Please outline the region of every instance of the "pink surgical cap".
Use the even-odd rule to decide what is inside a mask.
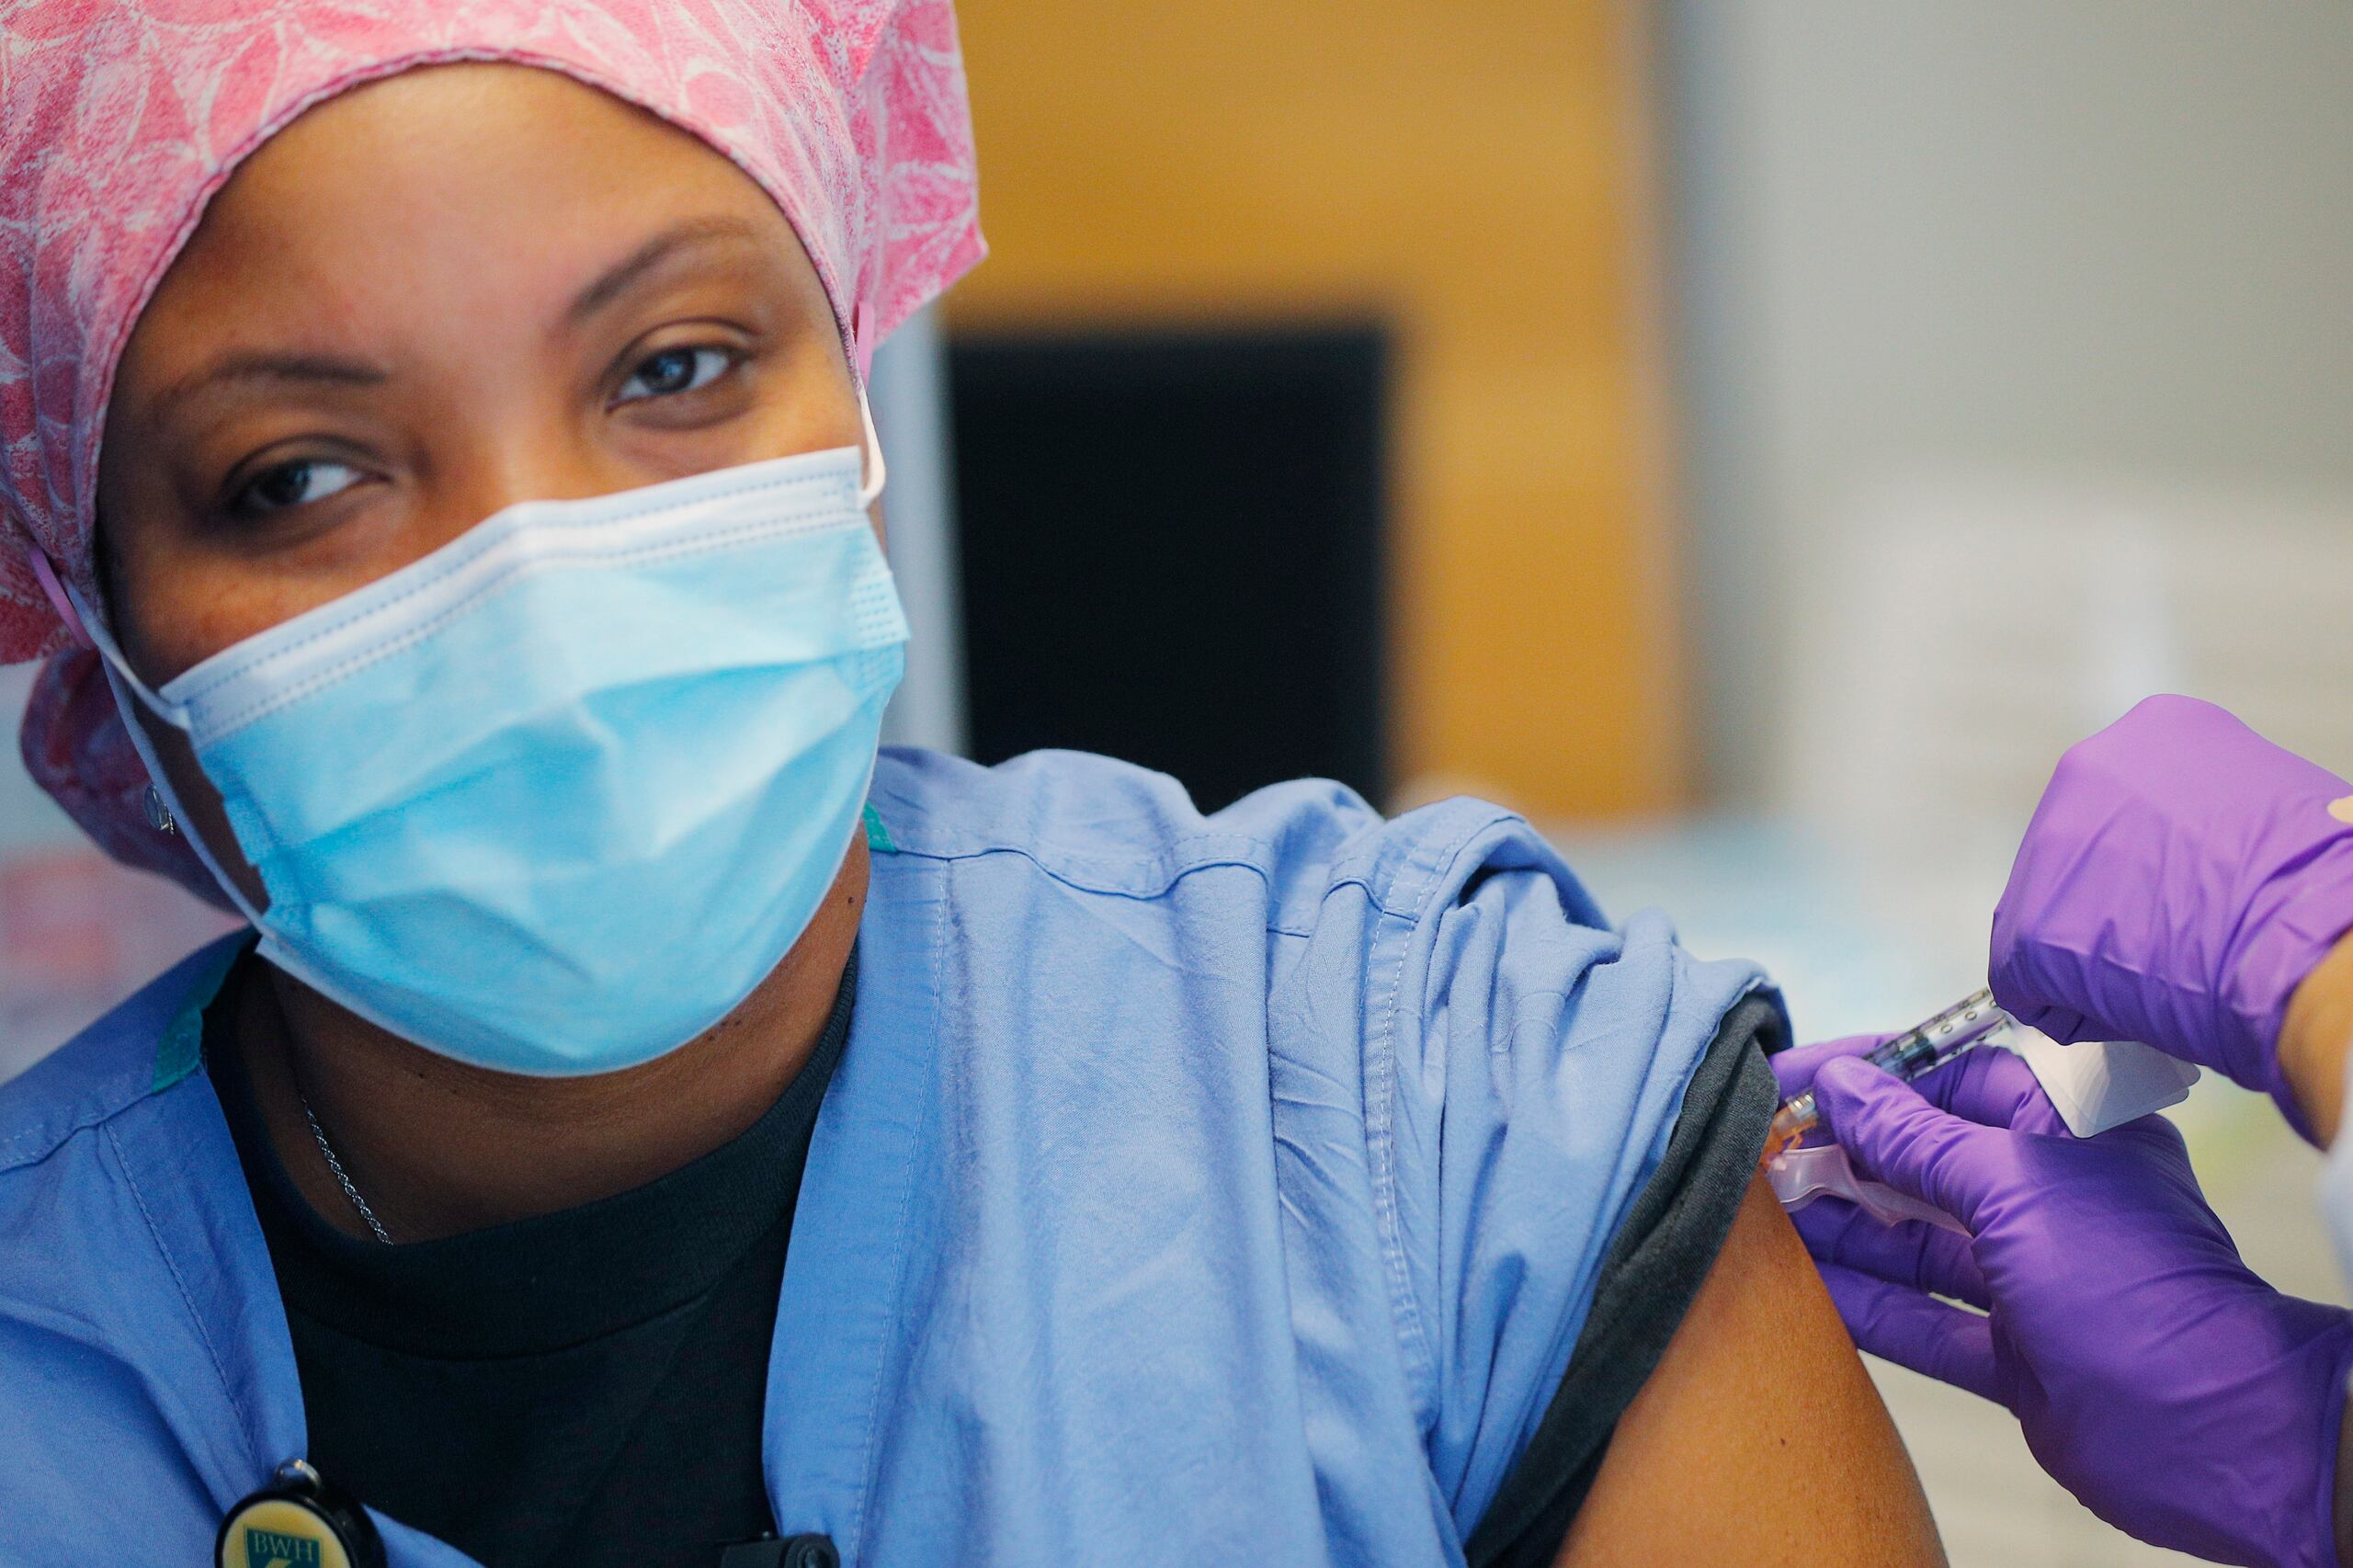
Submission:
[[[147,826],[142,806],[147,780],[93,653],[70,636],[31,557],[35,549],[95,605],[94,499],[102,420],[116,367],[135,320],[215,192],[243,158],[306,108],[354,85],[418,64],[494,59],[551,68],[655,112],[730,156],[775,199],[809,251],[852,352],[860,356],[982,258],[972,137],[952,0],[6,0],[0,15],[0,665],[50,654],[25,715],[21,746],[29,771],[108,851],[219,901],[221,894],[182,840]]]

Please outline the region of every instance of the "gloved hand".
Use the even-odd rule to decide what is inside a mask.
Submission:
[[[2302,1132],[2310,1130],[2280,1074],[2276,1049],[2290,995],[2353,922],[2353,824],[2332,813],[2331,804],[2353,797],[2353,784],[2269,743],[2215,705],[2171,696],[2152,698],[2063,756],[2029,827],[1994,920],[1988,977],[1997,1002],[2018,1018],[2063,1040],[2131,1038],[2218,1070],[2245,1085],[2271,1093]]]
[[[2353,1313],[2279,1294],[2246,1268],[2200,1193],[2177,1131],[2154,1115],[2084,1141],[2069,1135],[2024,1062],[2005,1050],[1978,1050],[1909,1085],[1853,1056],[1874,1037],[1785,1052],[1774,1062],[1786,1094],[1813,1084],[1825,1125],[1863,1174],[1959,1216],[1970,1239],[1915,1221],[1884,1227],[1843,1201],[1819,1200],[1793,1216],[1859,1346],[2001,1403],[2018,1416],[2037,1461],[2101,1517],[2141,1540],[2222,1562],[2319,1567],[2338,1562],[2332,1521],[2336,1458],[2353,1351]]]

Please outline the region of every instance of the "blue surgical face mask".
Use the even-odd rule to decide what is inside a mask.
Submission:
[[[151,693],[84,608],[117,685],[186,733],[269,902],[256,911],[192,834],[191,841],[260,932],[263,956],[359,1015],[427,1049],[493,1070],[579,1075],[633,1066],[683,1044],[726,1015],[768,974],[810,923],[847,853],[871,777],[882,710],[902,675],[907,625],[866,512],[882,474],[862,488],[860,449],[776,459],[586,500],[520,503],[372,585],[231,647]],[[139,723],[129,726],[183,833],[189,829]]]

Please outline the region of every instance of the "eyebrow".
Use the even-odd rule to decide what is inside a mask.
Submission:
[[[609,303],[665,261],[679,252],[722,241],[751,241],[758,238],[752,223],[734,217],[716,216],[686,221],[650,239],[581,290],[565,312],[566,324],[575,325]]]
[[[158,394],[153,404],[158,418],[166,417],[197,396],[216,393],[242,383],[306,386],[377,386],[392,379],[387,369],[366,361],[330,354],[279,350],[233,350],[171,383]],[[757,241],[757,232],[748,221],[728,216],[713,216],[685,221],[651,238],[585,287],[566,309],[564,322],[574,326],[608,305],[655,268],[678,253],[716,243]]]
[[[231,351],[170,384],[156,396],[154,406],[158,416],[166,415],[193,397],[218,392],[241,383],[361,386],[380,385],[390,379],[387,370],[368,362],[327,354],[269,350]]]

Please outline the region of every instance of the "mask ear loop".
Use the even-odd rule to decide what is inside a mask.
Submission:
[[[124,728],[149,777],[149,788],[163,805],[174,830],[184,839],[239,913],[255,926],[261,927],[261,915],[207,846],[174,789],[149,736],[132,707],[134,699],[168,725],[187,733],[190,727],[184,710],[176,710],[132,672],[102,621],[58,575],[43,551],[35,549],[30,557],[33,571],[69,630],[81,644],[97,651]]]
[[[28,551],[28,560],[32,572],[59,619],[79,645],[87,648],[96,648],[96,643],[74,603],[68,595],[45,551],[35,545]]]
[[[873,312],[870,302],[862,298],[853,309],[851,316],[851,352],[860,388],[870,381],[872,358],[877,347],[873,328]]]
[[[134,698],[168,723],[173,721],[136,677],[108,656],[101,662],[124,727],[149,776],[151,789],[161,801],[176,834],[183,839],[239,914],[251,926],[264,930],[262,912],[252,903],[209,847],[173,787],[150,738],[132,708]]]
[[[863,428],[862,447],[865,473],[858,494],[858,503],[861,508],[870,506],[881,494],[887,482],[887,472],[881,442],[870,410],[870,403],[865,387],[861,384],[858,393]]]
[[[860,508],[870,506],[882,492],[887,475],[881,447],[871,413],[869,393],[876,341],[873,312],[870,301],[860,299],[851,312],[850,352],[858,387],[863,428],[865,472],[859,494]]]
[[[170,704],[132,671],[103,620],[71,585],[60,583],[60,590],[70,616],[69,625],[78,632],[85,644],[97,652],[113,683],[117,683],[119,702],[124,687],[158,719],[174,728],[188,732],[192,728],[185,707]],[[135,740],[141,734],[138,725],[131,725]],[[131,716],[126,707],[126,722]],[[52,567],[50,580],[55,580]]]

